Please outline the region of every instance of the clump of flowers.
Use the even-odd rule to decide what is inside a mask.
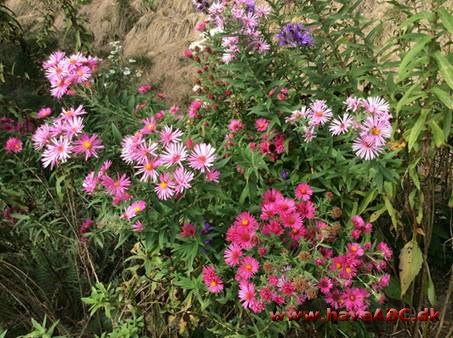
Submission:
[[[262,154],[268,157],[272,161],[277,160],[286,150],[284,134],[275,130],[269,128],[270,124],[268,120],[264,118],[258,118],[252,128],[253,132],[249,132],[244,123],[238,119],[232,119],[228,125],[229,132],[226,136],[225,150],[235,146],[235,140],[239,140],[241,137],[245,136],[249,143],[250,150],[257,150]]]
[[[366,160],[370,160],[375,158],[384,151],[386,142],[390,137],[392,132],[390,108],[388,103],[381,97],[369,97],[365,99],[351,96],[345,102],[347,112],[340,116],[334,118],[331,109],[324,100],[314,100],[308,107],[304,106],[299,110],[294,111],[286,121],[297,126],[297,130],[300,130],[304,135],[305,142],[310,142],[316,137],[317,131],[320,127],[328,124],[331,135],[336,136],[344,134],[354,135],[352,147],[356,155],[361,158]]]
[[[51,120],[50,123],[45,123],[36,129],[32,137],[33,146],[37,150],[43,150],[41,159],[44,167],[49,167],[52,169],[60,164],[65,162],[73,155],[82,155],[85,161],[92,157],[97,157],[99,150],[103,149],[102,142],[96,134],[88,134],[84,132],[84,122],[83,115],[88,114],[80,104],[77,108],[62,109],[61,115]]]
[[[57,98],[61,98],[64,94],[72,94],[74,91],[74,86],[84,84],[89,86],[89,80],[96,69],[99,61],[96,57],[88,56],[78,53],[67,56],[63,51],[56,51],[50,55],[49,59],[43,63],[43,67],[46,77],[51,85],[51,95]]]
[[[261,312],[267,307],[296,307],[321,296],[331,308],[352,311],[365,310],[373,299],[383,300],[381,290],[389,284],[390,276],[386,272],[388,262],[392,259],[392,251],[386,243],[382,242],[376,245],[371,244],[370,239],[372,225],[358,215],[353,217],[350,224],[343,227],[336,221],[331,222],[318,216],[320,212],[313,200],[314,190],[308,183],[301,183],[295,187],[295,198],[287,197],[273,188],[264,193],[260,207],[260,214],[256,216],[246,211],[240,213],[226,232],[227,247],[224,253],[225,264],[234,269],[236,282],[239,288],[238,297],[243,307],[257,313]],[[326,201],[318,205],[326,205]]]
[[[207,11],[210,5],[210,1],[206,0],[192,0],[193,5],[195,10],[199,12],[202,12]]]
[[[275,36],[278,41],[279,46],[297,47],[298,46],[312,46],[314,42],[312,36],[310,32],[303,24],[299,23],[288,23],[282,27],[280,33]]]
[[[184,133],[179,129],[159,122],[155,115],[142,121],[144,126],[133,135],[126,136],[122,141],[121,158],[128,164],[133,166],[136,170],[135,175],[139,175],[142,182],[152,182],[158,198],[164,200],[181,196],[185,190],[190,189],[197,176],[204,176],[207,181],[218,181],[218,173],[214,168],[214,163],[216,159],[215,148],[205,143],[193,144],[191,139],[184,140]]]

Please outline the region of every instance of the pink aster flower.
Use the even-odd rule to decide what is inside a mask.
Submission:
[[[247,250],[253,248],[255,245],[254,239],[256,234],[254,230],[248,227],[238,226],[231,226],[227,231],[226,237],[227,241],[236,243],[243,249]]]
[[[146,207],[146,202],[142,200],[138,200],[140,201],[133,202],[130,206],[129,205],[126,209],[122,217],[129,220],[134,217],[140,212],[144,210]]]
[[[318,285],[319,290],[324,294],[328,294],[331,290],[333,288],[333,284],[332,280],[328,277],[325,276],[320,279]]]
[[[260,118],[256,120],[255,125],[257,131],[261,132],[265,132],[267,129],[269,125],[269,122],[264,118]]]
[[[103,185],[109,195],[113,196],[120,196],[124,194],[127,190],[131,184],[131,182],[129,178],[128,178],[126,174],[122,174],[120,177],[119,173],[116,180],[115,180],[110,177],[106,175],[103,176],[101,180],[101,184]]]
[[[214,169],[206,172],[205,178],[207,182],[213,182],[218,183],[219,181],[220,176],[220,172],[219,171]]]
[[[376,250],[383,254],[385,259],[387,260],[391,260],[393,255],[393,251],[392,250],[388,245],[388,244],[384,242],[380,242],[376,247]]]
[[[228,125],[228,129],[233,133],[243,129],[244,127],[243,123],[239,120],[235,119],[232,119]]]
[[[214,293],[218,293],[222,291],[224,287],[223,284],[222,280],[220,278],[217,274],[214,267],[212,266],[204,266],[202,270],[202,278],[204,283],[208,289],[209,292]]]
[[[64,135],[70,138],[71,138],[81,133],[84,127],[83,120],[83,118],[76,116],[68,119],[64,122],[63,127],[63,131]]]
[[[143,135],[140,133],[136,133],[138,134],[126,136],[122,141],[121,144],[121,153],[120,158],[121,156],[122,160],[128,164],[131,164],[135,162],[136,156],[137,155],[139,146],[142,144],[143,140]]]
[[[174,183],[171,179],[169,174],[168,173],[164,173],[159,176],[160,183],[154,189],[157,194],[158,198],[162,200],[166,200],[170,198],[174,195],[175,192],[174,187],[175,189],[175,185]]]
[[[347,253],[350,255],[358,257],[363,256],[364,252],[364,250],[359,243],[348,243],[347,246]]]
[[[177,165],[182,165],[182,161],[184,161],[185,160],[187,156],[187,152],[186,148],[183,143],[182,143],[176,142],[178,143],[172,143],[167,146],[165,152],[161,155],[160,159],[162,163],[168,166]]]
[[[51,95],[57,98],[60,98],[67,92],[70,85],[71,84],[70,81],[65,78],[59,78],[54,84],[51,89]]]
[[[348,114],[346,113],[340,118],[333,120],[330,125],[329,129],[333,136],[334,135],[339,135],[347,132],[352,125],[353,121],[352,117]]]
[[[46,147],[42,155],[42,161],[45,168],[50,165],[51,169],[60,163],[64,163],[68,160],[72,152],[72,148],[70,144],[70,140],[64,137],[57,138],[59,139],[53,138],[50,142]]]
[[[136,173],[136,175],[142,175],[140,179],[140,181],[144,182],[148,182],[150,180],[153,182],[157,182],[159,173],[158,175],[157,169],[161,164],[160,160],[151,157],[144,163],[139,165],[139,166],[134,167],[139,170]]]
[[[316,135],[316,131],[315,131],[314,127],[305,127],[303,128],[304,138],[305,142],[309,143],[314,139]]]
[[[37,113],[37,117],[41,119],[45,118],[50,115],[52,114],[52,109],[49,107],[42,107]]]
[[[345,290],[343,294],[344,304],[346,308],[347,311],[352,311],[356,312],[365,310],[366,309],[368,304],[367,301],[369,294],[365,289],[359,288],[351,288],[346,290]]]
[[[154,132],[157,130],[157,125],[156,121],[154,117],[151,117],[143,120],[144,126],[141,130],[142,133],[146,135]]]
[[[173,130],[173,126],[165,126],[161,132],[160,133],[160,140],[164,146],[167,146],[172,143],[179,142],[181,141],[181,137],[183,133],[178,129]]]
[[[306,183],[301,183],[297,185],[295,189],[295,196],[300,200],[304,201],[308,201],[310,200],[313,193],[313,191],[310,185]]]
[[[349,111],[356,112],[359,107],[361,106],[362,102],[362,100],[354,96],[349,96],[344,103],[347,107],[346,110]]]
[[[152,89],[152,85],[150,84],[142,84],[144,85],[140,85],[137,90],[139,94],[144,94],[148,92]]]
[[[88,113],[84,110],[84,109],[83,105],[80,105],[76,108],[71,107],[67,109],[63,108],[61,113],[60,116],[62,120],[68,120],[74,117],[84,115]]]
[[[309,116],[310,120],[310,124],[314,126],[320,125],[324,125],[332,116],[332,112],[330,108],[327,106],[326,101],[322,100],[315,100],[310,106],[310,111]]]
[[[83,191],[90,195],[95,191],[98,181],[98,177],[96,176],[94,171],[91,171],[85,178],[83,182]]]
[[[242,251],[241,247],[239,245],[235,243],[231,243],[225,251],[224,254],[225,263],[230,266],[233,267],[238,265],[243,254]]]
[[[383,145],[377,143],[373,137],[368,135],[362,136],[357,138],[353,143],[352,147],[357,156],[363,159],[367,160],[371,160],[377,157],[381,153],[383,149]]]
[[[186,171],[185,168],[181,167],[175,170],[173,174],[174,190],[177,193],[182,193],[184,190],[192,188],[190,183],[193,179],[194,178],[194,174],[190,171]]]
[[[77,141],[75,141],[73,148],[74,153],[79,154],[84,153],[85,155],[85,160],[88,160],[91,156],[98,157],[97,155],[97,151],[104,148],[101,142],[98,138],[96,134],[91,135],[91,136],[87,134],[83,134]]]
[[[144,228],[144,226],[140,221],[136,221],[132,226],[132,230],[137,233],[143,232]]]
[[[258,271],[259,267],[259,263],[255,258],[248,256],[244,257],[243,257],[240,263],[240,265],[238,269],[238,273],[241,278],[241,279],[245,279],[247,280],[249,279]]]
[[[292,296],[295,290],[293,283],[290,281],[284,281],[282,284],[281,289],[282,293],[287,296]]]
[[[195,225],[186,223],[182,225],[180,234],[182,238],[195,237],[196,231]]]
[[[369,136],[372,141],[377,145],[381,145],[385,144],[385,139],[390,138],[392,131],[392,127],[388,121],[373,117],[368,117],[362,126],[363,133],[362,131],[361,135],[365,136]]]
[[[55,52],[51,54],[47,60],[43,63],[43,69],[47,69],[56,65],[65,58],[66,54],[64,52],[60,51],[55,51]]]
[[[146,163],[149,159],[154,157],[158,155],[157,154],[158,144],[149,140],[148,141],[142,140],[136,149],[132,149],[132,153],[131,154],[133,159],[136,163],[141,164]]]
[[[374,116],[389,117],[390,106],[389,105],[383,98],[377,96],[375,97],[369,97],[365,100],[362,101],[362,105],[365,110],[369,113]]]
[[[6,142],[4,148],[7,153],[18,153],[22,151],[22,142],[19,138],[13,137],[9,137]]]
[[[256,301],[255,286],[253,283],[246,281],[242,281],[240,284],[239,294],[239,298],[242,304],[242,305],[245,309],[250,308],[255,301]]]
[[[203,143],[195,145],[193,150],[189,158],[189,164],[192,168],[200,171],[204,173],[207,170],[211,167],[216,158],[215,153],[215,148],[208,144]]]

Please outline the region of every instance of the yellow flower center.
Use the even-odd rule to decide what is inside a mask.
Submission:
[[[246,219],[243,219],[242,221],[242,225],[247,226],[249,223],[250,222]]]
[[[145,165],[145,169],[148,170],[153,170],[154,168],[152,164],[150,163],[146,163]]]
[[[166,189],[168,186],[169,185],[165,182],[162,182],[159,184],[162,189]]]
[[[372,135],[376,136],[380,135],[381,132],[379,128],[375,127],[371,129],[371,131]]]
[[[340,263],[336,263],[336,267],[337,269],[341,269],[342,268],[342,264]]]
[[[91,149],[92,145],[91,141],[87,140],[82,143],[84,144],[82,144],[84,148],[88,150],[89,149]]]
[[[140,210],[140,208],[138,207],[136,207],[133,209],[135,213],[138,213]]]
[[[352,270],[349,266],[345,268],[345,270],[347,273],[351,273]]]

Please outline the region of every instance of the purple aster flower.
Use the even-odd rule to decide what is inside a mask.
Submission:
[[[210,5],[209,1],[207,0],[192,0],[193,5],[196,11],[200,12],[205,11],[207,11]]]
[[[206,222],[205,222],[203,226],[202,233],[203,235],[209,233],[212,229],[212,227],[210,223]]]
[[[299,23],[289,23],[283,26],[280,33],[276,35],[276,37],[280,46],[288,46],[292,47],[303,46],[312,46],[314,43],[313,38],[309,30],[305,28],[303,24]]]
[[[280,176],[283,180],[287,180],[289,178],[289,174],[288,170],[284,169],[280,172]]]

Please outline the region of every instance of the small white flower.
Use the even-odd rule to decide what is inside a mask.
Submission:
[[[134,59],[129,59],[129,61],[128,59],[129,63],[134,63],[137,61]]]

